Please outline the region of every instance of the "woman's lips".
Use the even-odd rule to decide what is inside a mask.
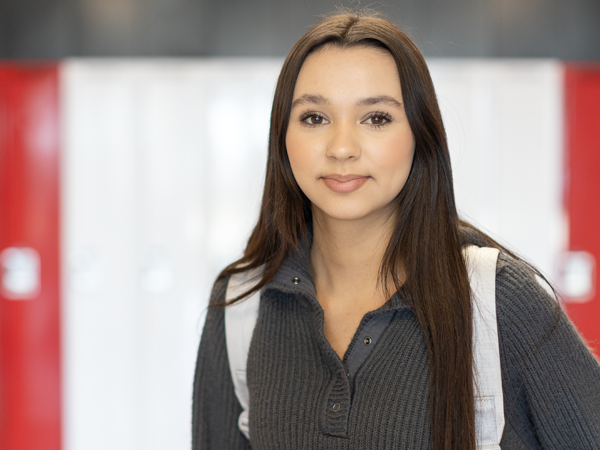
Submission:
[[[326,175],[321,178],[326,186],[331,190],[337,193],[347,193],[352,192],[358,189],[364,185],[368,181],[369,177],[357,175]]]

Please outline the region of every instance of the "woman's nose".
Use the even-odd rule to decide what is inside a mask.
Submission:
[[[361,148],[357,134],[350,126],[344,125],[339,125],[331,128],[331,134],[325,154],[328,158],[333,158],[341,161],[360,157],[361,153]]]

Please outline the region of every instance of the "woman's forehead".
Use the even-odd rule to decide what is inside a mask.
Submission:
[[[294,93],[294,101],[304,97],[311,96],[328,100],[334,100],[339,97],[350,98],[366,98],[384,96],[401,97],[400,80],[395,60],[389,52],[378,48],[367,46],[357,46],[346,48],[328,45],[309,55],[302,66],[296,82]]]

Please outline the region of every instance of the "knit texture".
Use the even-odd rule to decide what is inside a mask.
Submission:
[[[210,307],[199,348],[194,390],[193,429],[193,449],[271,450],[341,449],[348,450],[396,449],[431,449],[429,410],[429,359],[422,331],[412,311],[403,304],[393,304],[397,311],[369,356],[357,371],[351,386],[341,362],[326,340],[323,331],[323,312],[314,296],[307,248],[289,258],[280,271],[284,276],[275,278],[263,292],[260,310],[248,358],[247,376],[250,393],[250,423],[251,445],[236,427],[241,408],[234,394],[226,352],[223,308]],[[497,265],[496,297],[506,424],[501,445],[502,449],[600,449],[600,367],[558,305],[535,280],[527,267],[501,253]],[[211,298],[212,303],[224,300],[227,279],[215,283]],[[291,288],[277,279],[287,279],[294,273],[301,277],[304,290]],[[370,318],[368,313],[361,326]]]

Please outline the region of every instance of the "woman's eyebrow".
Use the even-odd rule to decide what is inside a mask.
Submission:
[[[292,102],[292,108],[309,103],[319,105],[326,105],[330,104],[330,101],[321,95],[305,94]]]
[[[356,106],[369,106],[379,104],[385,104],[402,110],[403,105],[397,100],[394,97],[386,95],[380,95],[382,96],[369,97],[361,99],[356,102]],[[328,105],[331,103],[328,99],[321,95],[309,94],[304,94],[292,102],[292,108],[307,104],[324,105]]]
[[[393,97],[386,95],[371,97],[361,99],[357,102],[357,106],[369,106],[379,104],[386,104],[390,106],[395,107],[402,110],[402,103],[401,103]]]

